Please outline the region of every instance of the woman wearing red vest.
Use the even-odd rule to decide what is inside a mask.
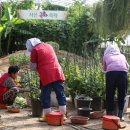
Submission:
[[[3,104],[12,105],[16,97],[19,92],[24,92],[24,88],[21,88],[21,86],[18,86],[15,81],[15,78],[16,80],[18,74],[19,68],[18,66],[10,66],[8,69],[8,73],[5,73],[0,79],[0,103]]]
[[[51,91],[52,89],[55,91],[59,106],[59,110],[64,114],[66,113],[66,97],[64,93],[64,90],[63,83],[65,79],[62,69],[58,61],[57,57],[53,48],[50,44],[45,43],[41,42],[38,38],[30,38],[32,39],[28,39],[26,43],[26,47],[29,52],[31,52],[31,61],[30,66],[31,70],[36,71],[38,71],[41,83],[41,99],[43,110],[43,114],[41,119],[40,117],[40,121],[47,121],[47,117],[46,119],[47,114],[51,112],[50,97]]]

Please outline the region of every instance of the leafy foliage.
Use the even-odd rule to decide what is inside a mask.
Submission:
[[[26,99],[25,99],[21,96],[17,96],[15,99],[14,103],[16,106],[20,106],[22,108],[26,106],[27,104]]]
[[[2,53],[2,44],[1,46],[2,42],[2,36],[4,36],[4,38],[7,38],[6,53],[10,52],[9,51],[10,46],[11,42],[11,34],[13,33],[11,33],[16,24],[20,24],[23,23],[23,20],[18,20],[18,18],[16,16],[16,6],[13,5],[15,4],[9,3],[5,3],[3,6],[4,13],[3,14],[3,15],[1,19],[0,28],[0,49]]]
[[[71,29],[72,30],[70,34],[70,50],[68,50],[77,54],[81,54],[80,55],[82,54],[83,47],[84,49],[83,43],[88,41],[94,33],[93,31],[94,17],[93,18],[90,12],[89,8],[85,7],[87,6],[81,6],[83,5],[79,2],[77,2],[73,5],[75,6],[70,7],[69,11],[70,13],[70,14],[68,18],[68,23],[70,23]]]
[[[31,89],[31,91],[29,95],[30,95],[30,98],[35,100],[40,99],[40,82],[39,77],[37,73],[38,72],[33,72],[29,70],[24,70],[24,71],[21,77],[21,81],[19,82],[23,82],[23,85],[27,88]]]
[[[36,37],[40,38],[43,42],[52,41],[57,42],[60,46],[60,48],[69,51],[82,55],[82,52],[84,42],[86,42],[90,40],[94,33],[93,30],[95,18],[91,15],[91,12],[88,6],[83,6],[80,2],[76,1],[74,5],[68,9],[63,7],[57,6],[58,5],[43,4],[43,9],[44,7],[47,11],[48,9],[55,10],[67,10],[69,14],[68,16],[68,20],[66,21],[50,21],[52,20],[45,21],[41,21],[33,20],[23,21],[17,19],[17,12],[15,11],[18,9],[34,9],[35,7],[33,2],[31,1],[25,1],[21,3],[17,2],[13,3],[10,3],[10,6],[6,6],[4,10],[6,11],[9,7],[11,14],[10,16],[14,19],[18,20],[16,21],[13,20],[11,23],[7,23],[8,27],[8,30],[4,29],[3,33],[1,37],[2,45],[2,49],[4,53],[8,50],[9,53],[14,51],[17,50],[25,49],[25,42],[28,38],[32,37]],[[8,47],[3,43],[8,43]],[[3,36],[5,35],[6,37]]]
[[[100,1],[96,6],[95,12],[94,13],[96,20],[96,27],[99,32],[104,36],[105,35],[110,35],[111,33],[115,33],[116,35],[121,33],[121,31],[123,31],[122,34],[128,30],[129,23],[130,19],[129,18],[130,14],[129,7],[130,9],[130,4],[129,0],[103,0],[105,1]]]
[[[59,44],[55,42],[50,41],[46,42],[53,46],[54,49],[56,53],[59,51]]]
[[[100,64],[98,65],[93,66],[89,67],[88,65],[87,69],[85,66],[81,68],[81,66],[79,69],[80,64],[77,63],[75,66],[73,63],[70,63],[64,70],[64,71],[66,78],[66,82],[68,86],[68,91],[69,91],[71,96],[74,97],[78,94],[78,95],[81,94],[86,94],[86,95],[91,97],[96,96],[104,96],[105,81],[104,74],[102,71],[101,65]]]
[[[9,61],[10,64],[13,65],[17,65],[21,68],[21,72],[20,70],[21,74],[20,83],[26,88],[31,90],[30,95],[29,93],[30,97],[30,98],[35,99],[39,99],[40,97],[40,91],[39,87],[40,89],[40,84],[39,77],[37,73],[38,72],[35,72],[28,70],[29,69],[25,66],[28,65],[30,61],[30,57],[25,55],[26,54],[20,54],[18,55],[14,55],[10,56]]]
[[[28,65],[30,61],[30,57],[24,54],[14,55],[13,53],[13,55],[9,57],[9,61],[10,65],[16,65],[20,67],[23,67],[24,65]]]
[[[45,3],[47,4],[43,4],[42,7],[44,10],[61,10],[62,11],[63,10],[64,12],[65,8],[65,7],[58,5],[53,5],[50,3]]]

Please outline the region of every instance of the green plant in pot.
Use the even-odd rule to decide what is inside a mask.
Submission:
[[[66,80],[68,88],[68,90],[71,96],[72,100],[72,101],[77,109],[77,107],[90,107],[91,101],[93,100],[87,100],[81,99],[83,96],[80,94],[85,94],[85,92],[83,88],[84,88],[85,82],[84,84],[85,79],[83,74],[80,69],[78,64],[75,65],[71,63],[68,65],[69,69],[65,71],[66,79],[68,80]],[[86,99],[87,97],[86,95],[84,98]]]
[[[104,95],[105,91],[105,83],[104,74],[101,69],[101,66],[95,66],[97,67],[88,68],[87,71],[86,84],[85,82],[84,88],[83,88],[86,94],[87,95],[93,98],[93,100],[91,106],[94,111],[98,111],[102,110],[102,99]]]
[[[76,66],[72,64],[68,64],[67,66],[68,66],[64,71],[66,77],[66,81],[68,88],[69,93],[72,99],[73,104],[74,103],[74,99],[76,95],[76,93],[80,93],[80,90],[82,89],[80,89],[82,77],[81,76],[79,73],[79,69],[77,64]]]
[[[40,87],[39,77],[37,73],[38,72],[33,72],[29,70],[26,70],[25,72],[24,70],[23,77],[21,77],[21,82],[23,82],[25,87],[30,89],[31,90],[29,94],[30,99],[31,99],[32,115],[33,117],[37,117],[41,116],[42,110],[40,98],[40,92],[41,94],[40,90],[39,86]]]
[[[26,99],[27,101],[27,105],[32,107],[32,114],[34,117],[39,116],[40,116],[42,111],[40,99],[40,86],[39,77],[37,73],[37,72],[30,71],[26,66],[29,65],[30,60],[29,56],[28,56],[24,54],[17,54],[19,55],[14,55],[10,56],[9,61],[11,65],[16,65],[20,66],[21,70],[20,68],[20,73],[21,77],[19,82],[25,87],[25,88],[30,89],[30,93],[26,93],[23,95]]]

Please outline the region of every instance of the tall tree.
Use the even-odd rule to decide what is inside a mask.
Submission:
[[[101,2],[97,3],[94,14],[96,19],[96,28],[100,33],[101,34],[108,35],[109,33],[109,35],[113,33],[116,34],[120,33],[122,30],[124,34],[124,29],[126,33],[127,30],[128,32],[128,28],[130,24],[129,25],[130,19],[130,0],[105,0],[103,1],[99,1]]]

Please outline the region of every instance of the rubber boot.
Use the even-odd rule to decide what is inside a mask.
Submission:
[[[123,120],[124,122],[123,111],[124,110],[119,110],[118,112],[118,116],[122,122]]]
[[[43,109],[42,114],[43,115],[39,118],[39,122],[47,122],[47,115],[51,112],[51,108],[46,108],[48,109]]]
[[[66,105],[62,106],[59,106],[59,110],[62,114],[63,113],[64,116],[63,117],[64,121],[67,120],[66,113]]]

